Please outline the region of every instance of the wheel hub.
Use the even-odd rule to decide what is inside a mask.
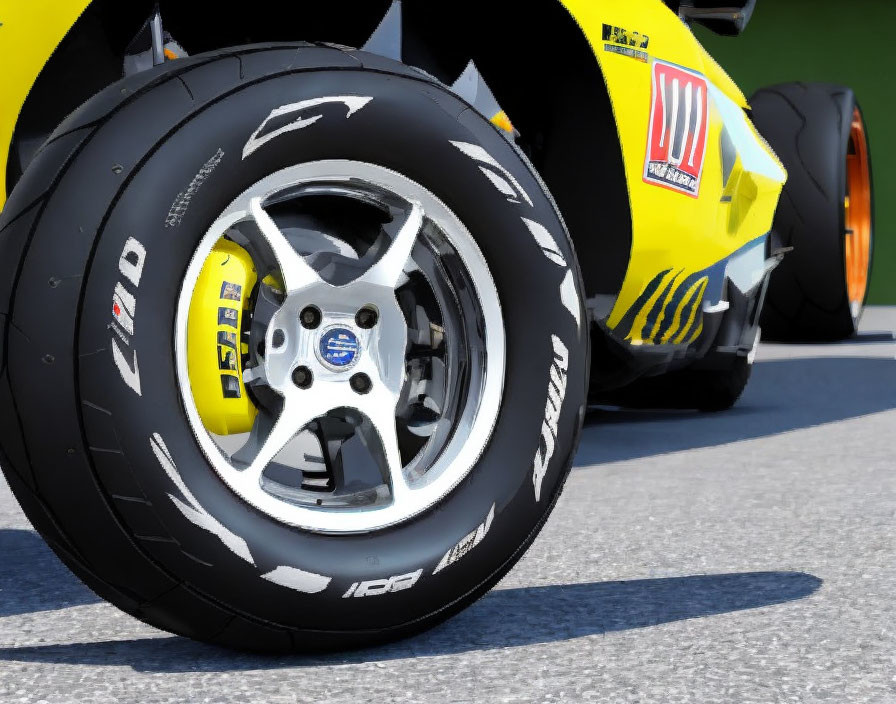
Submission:
[[[254,374],[255,379],[263,378],[268,386],[285,398],[296,390],[291,376],[298,367],[309,368],[314,377],[314,385],[308,390],[314,393],[343,393],[353,372],[362,372],[397,398],[391,401],[394,407],[405,379],[405,356],[408,334],[405,317],[395,298],[394,288],[363,280],[336,287],[320,279],[290,294],[271,320],[265,341],[266,355],[263,362],[263,377]],[[359,328],[356,323],[357,312],[372,301],[379,312],[377,323],[368,329]],[[321,312],[319,326],[310,328],[304,324],[303,313],[311,307]]]
[[[362,351],[358,337],[351,329],[335,324],[324,329],[317,346],[318,358],[321,363],[333,371],[345,372],[351,369],[360,358]]]

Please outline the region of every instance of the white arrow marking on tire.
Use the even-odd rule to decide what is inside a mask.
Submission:
[[[478,145],[459,141],[451,141],[450,143],[467,156],[475,161],[484,164],[499,173],[491,173],[480,165],[483,172],[503,195],[516,197],[517,192],[530,206],[534,207],[533,202],[516,178],[482,147]]]
[[[567,270],[566,276],[560,286],[561,301],[575,319],[577,327],[581,327],[580,308],[580,300],[575,285],[571,270]]]
[[[285,105],[274,109],[251,136],[243,149],[242,158],[244,160],[264,144],[288,132],[304,129],[322,119],[323,115],[319,114],[309,117],[298,116],[294,121],[267,134],[259,136],[266,126],[273,120],[280,117],[322,105],[334,103],[343,103],[348,107],[347,119],[360,110],[373,100],[373,97],[350,96],[331,96],[327,97],[315,98],[296,103]]]
[[[563,267],[567,266],[567,262],[560,252],[556,242],[547,229],[541,224],[526,218],[521,218],[528,228],[539,246],[548,259],[559,266]]]
[[[293,567],[281,566],[268,573],[262,575],[262,579],[303,593],[314,594],[325,590],[331,581],[331,578]]]
[[[151,448],[160,464],[185,499],[186,503],[170,493],[168,495],[174,504],[185,517],[199,527],[217,536],[225,546],[240,558],[254,565],[254,559],[245,540],[231,532],[204,509],[183,481],[164,441],[158,433],[154,433],[150,441]]]
[[[181,513],[191,522],[202,529],[216,535],[226,547],[240,558],[255,566],[254,559],[245,540],[229,530],[205,510],[185,484],[164,441],[159,433],[154,433],[150,440],[151,449],[168,476],[183,496],[185,501],[169,493],[168,496]],[[274,570],[261,575],[262,579],[293,590],[310,594],[318,593],[326,589],[332,578],[289,566],[278,566]]]
[[[533,207],[535,207],[531,199],[511,173],[506,169],[482,147],[471,143],[451,141],[452,145],[478,163],[480,169],[497,189],[511,202],[519,205],[520,201],[516,197],[517,193]],[[566,269],[568,265],[555,240],[548,230],[538,222],[522,217],[524,223],[548,260]],[[581,327],[580,302],[571,270],[567,270],[566,275],[560,287],[561,301],[575,319],[577,327]],[[489,168],[482,166],[484,162]]]

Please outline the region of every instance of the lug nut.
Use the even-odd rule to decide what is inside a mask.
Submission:
[[[315,329],[320,325],[322,317],[320,310],[314,306],[306,306],[301,312],[299,317],[302,326],[308,329]]]
[[[292,372],[292,379],[297,388],[306,389],[310,388],[313,382],[313,375],[311,370],[305,366],[299,366]]]
[[[365,394],[371,390],[372,384],[370,379],[365,373],[357,373],[350,378],[350,386],[356,393]]]
[[[362,329],[371,329],[378,323],[378,313],[372,306],[366,306],[357,312],[355,319],[357,326]]]

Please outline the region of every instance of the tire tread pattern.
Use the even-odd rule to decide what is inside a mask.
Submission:
[[[774,220],[772,245],[792,249],[772,276],[761,320],[763,338],[784,341],[831,341],[848,337],[856,333],[857,321],[853,319],[846,286],[844,252],[843,197],[845,193],[845,151],[855,99],[851,90],[840,86],[814,83],[791,83],[760,89],[751,99],[754,123],[785,165],[789,176]]]

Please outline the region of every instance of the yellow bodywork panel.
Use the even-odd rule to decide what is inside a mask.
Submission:
[[[633,226],[631,259],[622,288],[607,324],[632,344],[688,343],[699,337],[704,300],[718,304],[726,259],[769,232],[786,173],[777,158],[754,129],[745,115],[746,99],[731,79],[701,46],[688,27],[659,0],[561,0],[585,34],[602,69],[617,124],[630,199]]]
[[[187,348],[188,370],[194,400],[203,423],[210,432],[220,435],[236,434],[251,430],[257,411],[247,394],[242,377],[242,357],[249,352],[241,336],[244,315],[249,297],[258,278],[251,258],[247,251],[232,241],[222,239],[215,246],[204,264],[194,290],[189,311]]]
[[[6,196],[6,177],[9,148],[20,111],[30,90],[41,71],[64,36],[89,4],[90,0],[0,0],[0,98],[0,209],[4,204]]]
[[[576,21],[593,50],[604,77],[617,124],[632,214],[632,253],[622,288],[607,322],[617,335],[634,344],[690,343],[699,336],[704,306],[718,304],[727,261],[769,233],[786,171],[744,114],[746,99],[724,70],[708,55],[686,25],[659,0],[560,0]],[[0,181],[5,181],[8,147],[24,100],[49,57],[90,0],[0,0]],[[243,388],[239,399],[227,399],[227,408],[241,406],[232,427],[241,427],[249,411]],[[505,130],[513,126],[500,114],[495,118]],[[594,220],[601,220],[600,206],[595,205]],[[0,190],[0,208],[5,198],[5,182]]]

